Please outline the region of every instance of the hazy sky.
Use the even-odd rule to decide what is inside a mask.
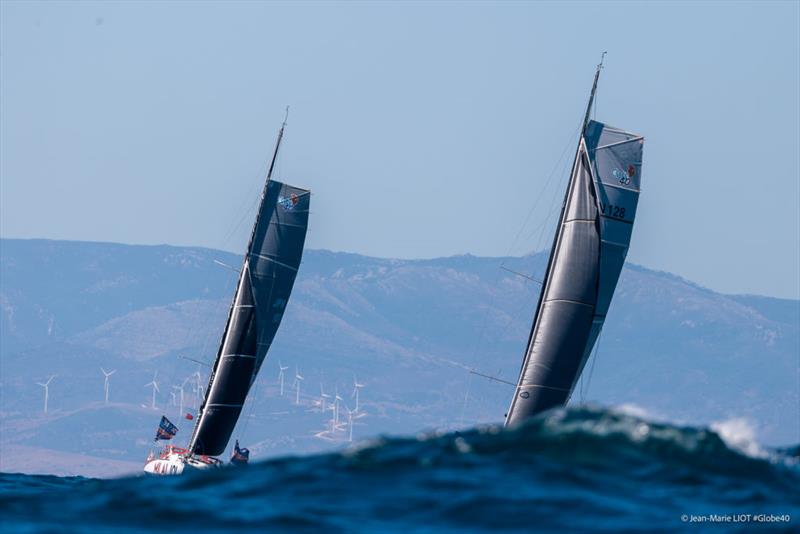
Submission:
[[[292,106],[277,178],[314,190],[309,246],[388,257],[417,258],[469,253],[479,255],[521,254],[548,246],[595,65],[603,49],[609,51],[598,94],[597,119],[645,135],[643,188],[629,261],[672,272],[719,291],[800,298],[799,3],[440,3],[172,3],[3,3],[0,43],[0,234],[4,236],[208,246],[241,252],[248,235],[254,206],[285,104]]]

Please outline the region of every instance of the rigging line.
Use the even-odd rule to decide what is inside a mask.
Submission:
[[[597,96],[595,96],[595,100],[593,112],[593,120],[595,120],[596,122],[598,104],[598,100]]]
[[[521,305],[517,308],[515,312],[509,315],[509,319],[504,328],[501,332],[497,339],[503,339],[508,333],[511,329],[514,319],[518,318],[523,309],[524,309],[531,303],[526,299],[524,299]],[[500,372],[497,373],[500,374]]]
[[[531,240],[538,230],[539,236],[536,241],[536,250],[541,250],[544,234],[544,230],[549,227],[551,219],[555,213],[560,212],[560,206],[557,200],[558,196],[565,188],[565,182],[568,182],[570,178],[571,163],[569,159],[564,159],[563,156],[559,162],[562,171],[558,174],[561,178],[556,185],[559,186],[554,188],[549,204],[550,208],[546,217],[539,225],[533,228],[526,239]]]
[[[200,364],[207,367],[210,367],[210,364],[199,360],[195,359],[182,355],[178,355],[179,358],[194,362],[195,363]]]
[[[277,160],[275,164],[275,174],[279,181],[283,182],[283,177],[286,176],[285,169],[286,166],[284,153],[286,152],[286,148],[285,148],[287,140],[284,136],[281,139],[281,143],[284,148],[284,150],[277,153]],[[285,114],[283,122],[282,127],[286,126],[288,120],[289,110],[288,104],[285,109]]]
[[[497,294],[493,293],[488,306],[484,312],[478,337],[471,354],[470,360],[474,359],[479,349],[482,349],[485,345],[485,333],[488,314],[496,302]],[[565,158],[572,143],[574,137],[578,132],[578,128],[570,134],[570,135],[558,161],[554,165],[549,174],[543,190],[548,188],[556,175],[557,170],[561,164],[561,161]],[[540,195],[528,213],[524,223],[520,228],[515,238],[509,247],[505,255],[507,257],[516,245],[530,218],[538,206],[541,200],[544,195]],[[498,286],[500,278],[497,276],[493,284],[494,288]],[[505,263],[505,257],[501,262],[501,268]],[[511,317],[507,326],[513,321],[513,317]]]
[[[522,311],[527,308],[530,303],[527,299],[522,299],[521,305],[512,312],[508,314],[508,320],[497,337],[497,339],[504,339],[513,326],[515,319],[519,318]],[[491,377],[477,372],[473,373],[474,369],[459,364],[457,366],[465,369],[474,374],[497,380],[497,381],[507,383],[515,386],[518,385],[503,380],[496,377]],[[501,374],[502,370],[502,366],[497,375]],[[502,267],[505,270],[509,270]]]
[[[542,281],[535,278],[513,270],[501,265],[500,268],[508,272],[524,278],[528,280],[539,284],[542,285],[543,283]]]
[[[497,377],[478,372],[474,370],[470,370],[470,374],[472,374],[486,378],[490,380],[509,385],[510,385],[516,388],[517,384]]]
[[[238,230],[246,218],[251,215],[255,205],[261,201],[260,196],[261,188],[263,183],[262,178],[266,174],[269,164],[269,159],[263,161],[258,171],[258,176],[254,179],[250,180],[252,184],[250,189],[244,188],[242,200],[238,204],[238,208],[237,212],[241,214],[238,220],[226,233],[221,244],[223,248],[227,247],[232,237]]]
[[[593,101],[592,116],[592,120],[596,120],[597,114],[598,103],[598,99],[597,96],[599,91],[595,89],[595,93]]]
[[[537,226],[533,228],[526,239],[535,243],[534,250],[543,250],[545,231],[551,228],[553,216],[560,212],[561,206],[557,201],[559,195],[565,188],[568,183],[571,176],[571,164],[569,159],[564,159],[562,165],[560,174],[561,178],[554,189],[549,204],[550,208],[545,217]],[[557,228],[551,233],[556,234]],[[538,237],[534,237],[538,231]]]
[[[188,340],[199,340],[201,336],[200,331],[202,330],[206,334],[202,337],[203,341],[198,357],[205,357],[207,348],[211,335],[214,330],[211,326],[212,321],[216,319],[213,313],[203,314],[203,318],[194,322],[190,328]],[[230,276],[226,279],[223,293],[227,295],[230,284]],[[199,363],[210,368],[210,364],[190,358],[181,357]],[[208,303],[210,307],[215,308],[214,304],[217,300],[209,300]]]
[[[558,159],[553,166],[542,189],[545,192],[553,181],[559,167],[562,168],[561,176],[568,173],[563,170],[569,163],[569,159],[565,160],[570,148],[573,144],[574,137],[580,131],[582,127],[578,127],[570,134]],[[472,355],[469,360],[473,360],[479,348],[485,347],[486,319],[490,310],[493,308],[498,294],[494,292],[489,304],[484,313],[484,319],[481,323],[480,331],[477,341],[473,346]],[[534,204],[528,212],[524,222],[518,232],[508,249],[505,256],[508,256],[516,245],[519,239],[532,215],[545,195],[539,195]],[[555,186],[553,198],[550,203],[551,205],[550,212],[544,222],[547,223],[552,215],[556,198],[559,188]],[[524,306],[522,306],[515,315],[510,315],[503,330],[507,332],[510,327],[513,320],[517,316]],[[539,239],[541,241],[544,231],[545,224],[542,224],[542,232]],[[499,282],[499,276],[495,281],[494,285],[497,286]],[[501,267],[505,265],[505,257],[501,262]],[[558,180],[558,185],[564,180]],[[535,233],[537,229],[534,229],[531,234]]]
[[[237,273],[238,274],[240,274],[240,270],[230,265],[220,261],[216,259],[213,259],[213,263],[217,264],[221,266]]]
[[[253,414],[258,391],[260,383],[260,380],[257,378],[254,383],[246,398],[245,402],[247,402],[247,398],[249,397],[249,403],[248,410],[245,417],[244,425],[239,434],[239,438],[242,438],[243,443],[249,424],[249,422]]]
[[[559,158],[552,167],[542,191],[546,191],[557,175],[557,171],[561,166],[562,170],[561,175],[567,174],[563,169],[569,164],[569,159],[566,158],[570,148],[573,145],[574,137],[579,133],[580,126],[571,132]],[[487,318],[497,299],[497,293],[493,292],[488,307],[485,309],[478,336],[470,357],[470,361],[473,361],[479,349],[484,349],[486,337]],[[525,221],[521,227],[512,243],[509,247],[505,256],[508,256],[516,245],[530,218],[538,206],[545,194],[539,196],[526,217]],[[554,193],[551,203],[550,213],[545,221],[546,223],[552,215],[556,196],[559,190],[559,187],[554,187]],[[510,328],[516,315],[510,315],[504,329],[506,333]],[[493,286],[497,287],[500,279],[498,275],[495,279]],[[555,182],[557,186],[563,182],[563,178]],[[505,263],[505,257],[501,262],[501,268]],[[531,234],[535,232],[535,228]],[[522,307],[517,312],[521,311]]]
[[[465,414],[468,401],[468,397],[470,392],[472,380],[472,373],[470,373],[466,390],[462,407],[460,419],[461,424],[462,428],[465,424]]]
[[[235,233],[237,233],[246,219],[252,217],[252,213],[260,202],[260,186],[252,185],[250,189],[246,191],[246,196],[239,206],[239,210],[240,216],[233,226],[228,230],[224,236],[221,244],[221,248],[225,249],[229,244]]]
[[[210,323],[213,318],[213,314],[206,316],[205,320],[195,321],[190,330],[190,339],[197,339],[200,337],[199,332],[201,328],[205,334],[201,354],[204,354],[208,344],[212,329],[210,327]],[[238,221],[234,226],[222,242],[220,248],[225,249],[233,234],[241,225],[248,212],[243,212]],[[227,295],[229,288],[229,281],[226,281],[224,288],[224,294]],[[248,195],[247,199],[252,203],[251,195]],[[215,263],[224,264],[215,259],[212,259]]]
[[[568,152],[569,148],[574,145],[573,140],[574,136],[578,133],[578,127],[576,130],[571,133],[560,156],[549,173],[544,186],[542,187],[542,191],[546,191],[555,176],[556,172],[562,161]],[[508,256],[516,245],[521,235],[539,204],[543,196],[544,195],[540,195],[529,211],[516,236],[509,247],[505,255]]]
[[[597,341],[594,352],[594,356],[592,359],[592,363],[590,367],[589,374],[586,381],[586,392],[581,391],[581,403],[583,404],[584,398],[585,400],[585,395],[589,390],[594,369],[597,360],[599,355],[599,350],[603,332],[601,328]]]
[[[241,214],[237,222],[226,234],[223,240],[222,248],[226,247],[235,233],[238,231],[245,219],[252,215],[254,210],[262,200],[261,195],[263,188],[263,177],[269,172],[270,156],[268,155],[259,168],[257,178],[251,180],[253,184],[249,190],[245,190],[245,196],[243,200],[239,205],[239,210]],[[285,121],[288,116],[288,106],[287,109],[287,114],[284,120],[284,126]]]
[[[205,327],[204,329],[206,333],[201,350],[201,355],[205,355],[213,334],[217,338],[221,337],[219,330],[210,327],[211,320],[214,318],[213,314],[208,316],[205,322]],[[223,294],[228,295],[231,287],[231,283],[234,279],[234,278],[230,273],[226,279]],[[238,272],[235,280],[238,281]]]
[[[557,198],[560,192],[564,190],[565,180],[568,184],[569,174],[565,171],[566,179],[561,182],[562,187],[554,190],[553,193],[550,204],[550,209],[546,217],[538,227],[538,235],[535,239],[535,249],[542,251],[543,249],[546,231],[550,230],[549,233],[555,235],[559,228],[553,228],[553,224],[552,220],[554,216],[557,217],[560,212],[561,208],[557,201]],[[565,161],[564,166],[565,170],[571,164],[567,161]],[[533,232],[532,232],[528,239],[534,240]]]
[[[597,90],[595,85],[594,105],[593,114],[593,119],[596,120],[597,110]],[[601,60],[597,67],[598,72],[604,68],[604,58],[608,51],[603,51],[601,56]]]

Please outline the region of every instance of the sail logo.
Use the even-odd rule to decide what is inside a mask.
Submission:
[[[293,210],[297,205],[299,201],[297,194],[293,193],[288,197],[279,196],[278,203],[280,205],[286,210],[289,211]]]
[[[636,172],[633,164],[628,166],[627,172],[617,168],[614,168],[612,172],[613,176],[618,180],[621,185],[629,185]]]

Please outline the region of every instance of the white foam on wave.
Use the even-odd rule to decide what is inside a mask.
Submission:
[[[613,407],[613,410],[619,413],[643,419],[653,420],[654,419],[651,413],[646,409],[638,405],[631,403],[627,403],[619,405]]]
[[[756,440],[756,429],[754,423],[750,420],[744,417],[735,417],[710,423],[710,429],[717,433],[727,446],[742,453],[755,458],[765,458],[769,456],[767,452],[763,450]]]

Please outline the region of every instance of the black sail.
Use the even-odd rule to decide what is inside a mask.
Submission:
[[[581,358],[590,335],[597,295],[599,236],[597,225],[597,210],[585,148],[582,142],[574,168],[566,206],[556,241],[552,264],[524,361],[516,393],[507,417],[507,425],[527,418],[536,413],[566,402],[575,379],[580,372]]]
[[[307,228],[310,202],[310,192],[270,179],[266,186],[250,245],[246,254],[233,303],[203,404],[189,446],[191,453],[216,456],[223,453],[232,434],[250,388],[254,381],[272,343],[281,321],[300,265]]]
[[[535,316],[516,389],[506,420],[506,425],[516,424],[552,407],[563,405],[568,401],[601,330],[627,254],[639,195],[643,141],[642,137],[588,119],[599,73],[598,67],[587,113]]]

